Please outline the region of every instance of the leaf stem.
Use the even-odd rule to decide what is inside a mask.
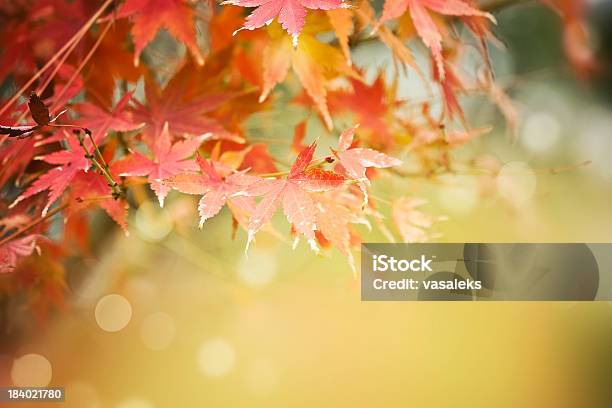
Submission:
[[[112,194],[110,195],[106,195],[91,197],[86,198],[78,197],[76,199],[77,202],[82,203],[93,202],[104,201],[110,199],[114,199],[113,195]]]
[[[75,131],[75,134],[79,141],[79,143],[85,152],[85,156],[98,171],[107,181],[108,184],[112,191],[112,198],[116,200],[124,196],[125,194],[120,184],[116,182],[110,173],[110,169],[93,138],[90,129],[83,129],[84,133],[87,135],[93,146],[93,154],[89,152],[89,151],[85,145],[84,139],[80,131]]]

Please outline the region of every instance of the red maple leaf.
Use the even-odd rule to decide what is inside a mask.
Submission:
[[[14,178],[17,182],[22,177],[26,169],[37,152],[37,139],[31,138],[5,143],[0,136],[0,185],[4,186],[7,181]]]
[[[358,181],[359,186],[364,196],[364,207],[368,202],[367,185],[369,184],[369,180],[366,175],[366,169],[371,167],[378,168],[386,168],[401,165],[402,161],[375,150],[367,148],[352,148],[355,132],[359,125],[357,125],[344,131],[341,135],[338,143],[337,150],[332,149],[332,151],[339,161],[337,167],[341,173],[345,173],[350,177]]]
[[[6,1],[0,2],[0,17],[3,21],[0,25],[0,41],[2,45],[2,52],[0,56],[0,84],[11,74],[19,82],[24,81],[40,68],[39,61],[46,61],[82,27],[90,16],[88,10],[94,2],[57,0],[31,1]]]
[[[307,146],[303,144],[304,139],[306,135],[306,131],[307,121],[303,121],[296,125],[294,132],[294,135],[291,147],[294,151],[299,152],[306,148]]]
[[[127,46],[127,40],[131,25],[127,19],[114,22],[112,28],[106,32],[102,29],[91,41],[100,41],[99,46],[89,61],[83,69],[83,80],[87,98],[95,101],[101,106],[109,108],[112,104],[117,81],[123,81],[127,83],[136,83],[140,77],[149,75],[148,68],[142,65],[136,66],[132,63],[134,58],[132,49]],[[106,34],[100,39],[100,34]]]
[[[57,73],[57,77],[54,79],[53,90],[52,103],[51,105],[53,109],[69,105],[71,100],[83,91],[84,82],[82,77],[77,70],[77,68],[67,63],[61,65]]]
[[[21,201],[44,191],[48,191],[48,197],[47,202],[42,212],[43,217],[50,207],[70,185],[77,174],[82,171],[87,171],[91,165],[90,161],[86,158],[83,150],[76,138],[64,133],[64,140],[68,144],[69,150],[64,150],[51,153],[40,158],[48,164],[59,165],[36,179],[29,188],[16,199],[11,205],[12,208]],[[86,146],[91,152],[91,146],[86,139]]]
[[[248,240],[247,249],[254,236],[272,217],[281,204],[286,217],[296,231],[304,235],[313,249],[317,249],[315,238],[316,222],[316,206],[309,193],[316,191],[327,191],[342,185],[345,179],[337,173],[316,169],[307,169],[312,161],[317,142],[313,142],[310,146],[300,152],[289,172],[287,178],[281,179],[265,179],[249,187],[247,194],[256,196],[264,195],[251,216],[248,227]]]
[[[331,111],[338,112],[350,112],[356,116],[356,121],[360,123],[360,127],[367,129],[371,135],[371,143],[382,146],[389,147],[395,143],[389,128],[389,123],[393,123],[395,118],[395,110],[403,105],[403,101],[398,101],[394,91],[390,92],[387,91],[384,77],[381,72],[373,83],[368,85],[362,81],[352,78],[348,79],[352,87],[352,92],[342,91],[337,91],[330,93],[329,103]],[[368,100],[368,104],[363,102]]]
[[[254,30],[270,23],[274,18],[278,18],[279,22],[286,31],[293,36],[295,43],[305,23],[306,13],[306,9],[332,10],[345,6],[342,0],[230,0],[223,3],[244,7],[258,7],[247,17],[246,21],[241,29]]]
[[[15,18],[3,19],[3,24],[0,28],[0,40],[3,45],[3,51],[0,55],[0,83],[4,83],[9,74],[26,75],[36,70],[37,66],[37,58],[33,51],[36,38],[31,35],[31,23],[29,20],[21,21]],[[16,71],[15,67],[20,67]]]
[[[543,2],[560,15],[563,21],[563,46],[567,57],[579,79],[584,80],[601,71],[602,69],[601,61],[597,60],[594,43],[588,24],[589,14],[593,14],[589,8],[590,2],[582,0],[543,0]]]
[[[128,235],[127,222],[128,205],[124,199],[115,199],[111,197],[112,191],[106,179],[101,174],[90,172],[89,173],[79,172],[75,177],[71,184],[71,195],[76,198],[76,202],[82,204],[70,205],[76,209],[81,209],[85,207],[99,205],[124,231]],[[105,199],[99,199],[102,197],[109,197]]]
[[[354,259],[350,251],[351,245],[351,234],[350,223],[366,223],[352,209],[346,202],[346,195],[342,193],[338,194],[334,191],[315,196],[314,198],[317,208],[316,220],[317,230],[321,232],[325,240],[338,249],[341,253],[347,257],[352,270],[355,273]]]
[[[258,143],[250,145],[238,170],[244,170],[248,169],[252,172],[257,174],[260,173],[274,173],[278,171],[274,163],[274,160],[270,154],[268,149],[268,145],[261,143]]]
[[[487,18],[495,23],[495,19],[491,14],[481,11],[467,3],[461,0],[386,0],[384,6],[380,22],[381,24],[392,19],[398,18],[408,9],[417,33],[423,42],[430,50],[436,60],[437,68],[440,78],[444,79],[444,67],[442,49],[442,36],[428,10],[444,15],[457,16],[474,16]]]
[[[234,44],[234,39],[232,35],[232,32],[239,28],[243,22],[243,9],[239,7],[226,6],[214,15],[210,22],[209,29],[211,51],[214,53],[219,51]]]
[[[243,207],[247,187],[257,182],[262,179],[257,177],[248,175],[243,172],[234,172],[224,177],[218,173],[214,163],[210,160],[207,160],[198,155],[196,161],[202,173],[182,173],[172,177],[165,181],[165,184],[182,192],[188,194],[202,195],[198,207],[200,218],[199,227],[201,228],[206,220],[218,214],[224,205],[229,201],[233,204],[233,207]],[[252,206],[248,206],[247,211]]]
[[[184,140],[173,143],[168,124],[166,124],[163,129],[158,140],[154,143],[149,145],[150,149],[153,153],[154,159],[150,159],[142,154],[135,151],[124,158],[112,164],[111,168],[114,173],[120,176],[147,176],[151,187],[158,198],[160,204],[163,208],[164,200],[171,188],[163,183],[164,180],[182,172],[189,171],[196,171],[198,167],[195,161],[187,159],[193,155],[204,140],[202,136]]]
[[[402,197],[393,202],[392,213],[392,218],[402,238],[403,242],[409,243],[424,242],[436,236],[428,231],[436,221],[440,221],[446,219],[443,217],[435,217],[424,213],[419,208],[428,202],[423,199],[412,197]]]
[[[208,118],[203,115],[212,111],[231,99],[234,95],[230,93],[200,94],[194,95],[188,101],[184,96],[189,93],[189,88],[194,86],[179,73],[168,84],[161,92],[153,81],[147,81],[145,87],[146,105],[134,99],[135,108],[133,117],[135,122],[141,122],[146,124],[145,135],[152,143],[161,134],[163,127],[167,123],[171,134],[189,136],[201,136],[206,135],[216,139],[230,140],[240,143],[245,143],[242,138],[228,131],[214,119]]]
[[[448,61],[444,60],[443,65],[445,68],[445,74],[442,78],[440,75],[440,71],[434,69],[433,78],[440,84],[441,92],[444,102],[445,115],[450,119],[457,116],[463,123],[467,125],[467,123],[463,109],[458,99],[458,93],[465,92],[466,87],[465,87],[461,78],[457,75],[456,70]]]
[[[185,44],[199,65],[204,65],[204,58],[197,44],[195,25],[195,15],[192,7],[187,0],[126,0],[117,13],[118,18],[133,16],[132,35],[135,47],[134,65],[138,65],[140,55],[146,46],[150,43],[161,28],[167,29],[170,34]]]
[[[0,246],[0,274],[14,271],[20,258],[29,256],[33,253],[36,247],[36,240],[41,237],[38,233],[29,235],[11,240]]]
[[[89,129],[98,145],[110,130],[124,132],[138,129],[144,125],[141,123],[136,123],[129,112],[125,110],[132,97],[133,92],[127,92],[119,101],[113,110],[109,112],[92,103],[84,103],[76,106],[76,111],[80,113],[81,117],[74,123],[78,126]]]
[[[362,182],[368,183],[369,181],[366,175],[366,169],[371,167],[380,168],[386,168],[401,165],[402,161],[375,150],[367,148],[352,148],[355,132],[359,125],[357,125],[344,131],[339,138],[337,149],[333,151],[335,155],[338,159],[342,168],[350,177]]]

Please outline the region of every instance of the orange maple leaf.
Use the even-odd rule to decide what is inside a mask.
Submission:
[[[285,80],[290,68],[293,70],[306,92],[314,102],[321,114],[328,129],[333,129],[333,124],[327,103],[327,84],[329,79],[341,74],[347,75],[354,78],[359,78],[358,73],[349,66],[343,54],[333,46],[320,42],[313,36],[303,32],[297,47],[293,47],[290,37],[283,35],[278,25],[272,24],[269,29],[272,38],[264,50],[263,59],[264,74],[263,79],[263,88],[260,98],[260,102],[264,101],[276,85]]]
[[[429,10],[442,15],[455,16],[469,16],[486,18],[495,23],[495,18],[490,14],[482,11],[461,0],[447,0],[443,1],[433,0],[386,0],[384,6],[382,15],[380,20],[380,24],[403,15],[408,10],[417,33],[423,42],[430,50],[437,64],[438,75],[443,79],[445,74],[442,50],[442,36],[434,21],[429,13]]]
[[[194,20],[195,16],[193,8],[184,0],[127,0],[118,11],[117,18],[132,17],[133,21],[132,34],[135,46],[134,64],[138,66],[140,55],[146,46],[152,41],[159,30],[164,28],[177,39],[185,44],[199,65],[204,65],[204,58],[197,44]]]

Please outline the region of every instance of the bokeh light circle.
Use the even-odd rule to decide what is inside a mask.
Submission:
[[[149,202],[145,202],[137,210],[135,218],[135,224],[142,238],[148,241],[157,242],[163,240],[172,230],[173,226],[173,222],[168,212],[163,209],[161,209]]]
[[[138,398],[130,398],[119,403],[116,407],[117,408],[154,408],[154,405],[150,402],[146,400]]]
[[[536,112],[529,115],[525,120],[521,133],[521,142],[530,151],[538,153],[543,152],[552,148],[557,143],[560,138],[561,132],[561,125],[555,116],[546,112]]]
[[[237,275],[240,281],[246,285],[253,288],[260,288],[265,286],[272,282],[277,273],[277,260],[274,254],[268,251],[252,249],[248,255],[242,258],[237,267]]]
[[[20,387],[45,387],[50,383],[52,376],[52,366],[48,359],[39,354],[31,353],[30,354],[26,354],[14,360],[11,371],[11,378],[14,385]]]
[[[473,210],[478,202],[479,194],[479,185],[476,177],[465,175],[456,175],[448,174],[440,177],[441,183],[437,191],[439,203],[448,211],[457,214],[465,214]]]
[[[536,189],[536,175],[529,165],[523,162],[510,162],[502,167],[497,177],[497,186],[499,195],[513,204],[521,206],[527,204],[534,196]]]
[[[123,296],[116,294],[110,294],[100,299],[97,304],[95,310],[95,319],[100,328],[109,332],[116,332],[121,330],[127,326],[131,319],[132,315],[132,308],[130,302]]]
[[[200,369],[206,376],[213,377],[222,377],[231,372],[234,367],[236,359],[235,352],[232,346],[223,339],[213,339],[202,344],[198,352],[197,361]]]

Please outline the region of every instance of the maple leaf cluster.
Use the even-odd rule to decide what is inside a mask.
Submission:
[[[402,178],[402,162],[397,157],[411,157],[426,175],[450,169],[450,150],[488,132],[488,127],[471,128],[461,105],[461,95],[481,92],[500,108],[511,130],[516,128],[517,112],[505,91],[494,81],[486,47],[495,40],[491,30],[496,19],[471,0],[386,0],[378,17],[370,1],[314,0],[232,0],[220,5],[204,0],[23,0],[0,3],[0,274],[20,275],[20,268],[29,268],[29,276],[43,275],[45,262],[53,262],[55,272],[49,284],[41,288],[53,302],[41,304],[40,311],[62,303],[62,257],[87,252],[84,235],[90,211],[103,210],[125,233],[129,233],[129,210],[140,205],[147,191],[163,206],[172,190],[201,197],[197,207],[201,226],[228,207],[234,232],[243,229],[249,244],[261,230],[277,232],[272,220],[277,211],[283,213],[296,240],[302,237],[315,249],[334,246],[352,262],[351,249],[360,243],[358,224],[376,224],[387,231],[376,197],[370,193],[372,181],[381,174]],[[290,162],[259,140],[247,124],[282,111],[288,102],[307,112],[295,125]],[[440,217],[429,216],[419,208],[424,202],[415,197],[388,197],[397,233],[405,241],[422,241],[435,236],[428,231]],[[396,62],[396,77],[382,71],[372,82],[365,79],[365,67],[354,64],[351,53],[355,45],[374,39],[389,49]],[[434,116],[430,102],[411,103],[397,97],[397,86],[400,72],[416,73],[428,88],[435,86],[444,109]],[[454,28],[459,21],[473,34],[484,63],[481,72],[469,74],[461,69],[461,55],[467,45]],[[415,37],[424,44],[432,59],[430,77],[418,66],[407,43]],[[318,139],[306,145],[307,127],[319,121],[323,126]],[[563,8],[569,31],[580,25],[568,6]],[[58,216],[65,221],[56,225],[53,239],[45,238]],[[264,124],[264,140],[279,137]],[[318,144],[332,146],[316,155]],[[15,290],[20,285],[8,285],[0,290]]]

